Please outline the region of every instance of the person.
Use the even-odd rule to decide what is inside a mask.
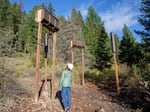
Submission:
[[[69,63],[68,62],[66,69],[62,72],[61,77],[59,84],[60,90],[61,88],[61,93],[62,101],[65,112],[69,111],[71,104],[71,97],[70,92],[71,94],[72,80],[72,74],[73,64]]]

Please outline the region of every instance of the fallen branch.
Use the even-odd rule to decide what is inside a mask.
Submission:
[[[8,111],[6,112],[10,112],[12,110],[9,108],[10,107],[4,104],[0,103],[1,106],[2,104],[2,107],[6,110]]]

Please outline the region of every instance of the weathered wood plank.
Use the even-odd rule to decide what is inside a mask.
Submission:
[[[77,47],[84,48],[85,46],[85,45],[82,41],[72,40],[71,41],[71,49],[73,47]]]

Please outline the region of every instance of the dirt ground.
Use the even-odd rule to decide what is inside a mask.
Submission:
[[[0,104],[0,112],[63,112],[63,108],[59,99],[57,98],[56,98],[52,100],[49,95],[47,96],[41,95],[37,104],[34,103],[34,75],[29,76],[27,75],[28,76],[9,78],[5,79],[5,85],[3,93],[6,93],[1,97]],[[112,95],[108,95],[96,85],[90,82],[86,82],[84,86],[79,85],[81,84],[76,84],[72,87],[71,96],[72,96],[71,107],[70,112],[135,112],[135,110],[133,109],[128,105],[123,102],[118,101],[115,97],[111,96],[113,95],[117,96],[116,92],[109,93]],[[57,85],[58,85],[58,81],[56,81],[55,83],[56,89],[55,87],[55,92],[59,91],[58,90]]]
[[[19,59],[13,58],[3,58],[5,59],[0,59],[0,112],[64,112],[61,102],[58,98],[51,99],[50,91],[50,87],[44,92],[43,89],[41,94],[41,95],[38,101],[39,102],[35,104],[35,94],[34,90],[35,78],[35,68],[33,69],[28,59],[25,60],[24,58]],[[149,112],[150,108],[150,93],[139,89],[130,87],[127,85],[125,85],[124,80],[120,79],[120,88],[121,94],[119,95],[117,94],[115,80],[110,79],[107,81],[102,80],[104,81],[95,82],[91,80],[89,81],[85,80],[85,85],[83,86],[79,84],[75,84],[72,88],[71,93],[72,98],[71,101],[71,107],[70,112]],[[59,77],[56,77],[55,84],[55,93],[57,93],[59,89],[56,87],[58,87]],[[42,93],[46,93],[45,95],[43,94]]]

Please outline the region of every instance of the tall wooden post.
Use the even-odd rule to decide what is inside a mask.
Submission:
[[[84,48],[82,48],[82,85],[84,85]]]
[[[120,93],[120,89],[119,82],[118,69],[116,58],[116,51],[115,42],[114,35],[111,31],[110,35],[112,44],[112,50],[114,59],[115,71],[116,77],[116,81],[117,91],[119,95]]]
[[[118,72],[118,68],[116,60],[116,53],[113,53],[114,60],[115,70],[116,78],[116,82],[117,90],[118,94],[120,94],[120,90],[119,81]]]
[[[57,18],[53,15],[49,13],[43,8],[41,8],[37,10],[35,14],[35,21],[39,23],[38,32],[38,39],[37,46],[36,63],[36,67],[35,84],[35,102],[39,101],[38,100],[39,94],[40,96],[39,91],[40,93],[39,89],[38,84],[39,86],[39,76],[40,60],[40,49],[41,45],[42,31],[42,25],[48,29],[49,30],[53,32],[54,32],[53,43],[53,56],[52,61],[53,59],[52,72],[52,91],[51,89],[52,95],[52,99],[54,96],[54,81],[55,77],[54,79],[56,68],[55,69],[56,61],[56,32],[59,31],[59,26],[58,22],[59,23]],[[46,37],[45,54],[46,52],[45,56],[46,54],[45,61],[45,80],[47,81],[46,73],[47,65],[47,56],[48,48],[47,43],[47,39]]]
[[[40,70],[39,72],[40,68],[40,51],[41,45],[42,31],[42,24],[43,23],[39,22],[38,27],[38,33],[37,46],[36,59],[36,68],[35,81],[35,103],[37,103],[39,95],[39,74]]]
[[[54,32],[53,37],[53,54],[52,61],[53,59],[52,68],[52,99],[54,99],[54,95],[55,91],[54,89],[55,87],[54,83],[55,77],[56,65],[55,67],[56,63],[56,32]]]
[[[74,47],[72,47],[71,50],[71,59],[72,57],[71,61],[72,59],[72,63],[74,66]],[[74,68],[73,66],[72,72],[72,83],[74,86]]]
[[[44,60],[45,64],[44,62],[45,67],[44,68],[45,82],[45,90],[47,90],[47,61],[48,47],[48,37],[46,33],[45,36],[45,45],[44,49],[45,53],[45,59]]]
[[[45,90],[47,90],[47,58],[45,58],[44,61],[44,67],[45,65],[44,69],[45,81]]]

